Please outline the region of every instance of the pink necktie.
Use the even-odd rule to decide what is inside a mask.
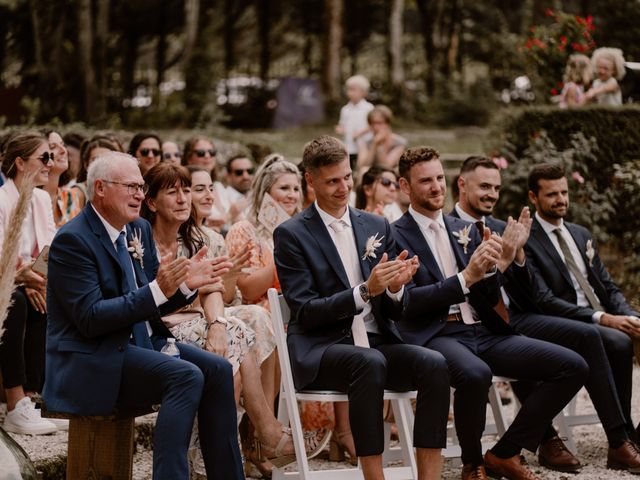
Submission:
[[[358,256],[352,234],[342,220],[337,220],[329,225],[335,233],[335,243],[342,263],[345,270],[351,287],[356,287],[359,268]],[[352,334],[355,346],[369,347],[368,338],[364,321],[363,315],[359,314],[354,316],[352,324]]]
[[[447,278],[456,275],[455,262],[452,251],[452,247],[449,243],[447,236],[442,227],[439,223],[434,221],[430,224],[430,228],[434,231],[437,254],[440,260],[441,268],[444,277]],[[464,323],[467,324],[477,323],[474,321],[470,306],[466,301],[459,304],[460,312]]]

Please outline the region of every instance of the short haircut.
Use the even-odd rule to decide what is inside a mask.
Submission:
[[[305,171],[312,172],[320,167],[332,165],[342,162],[348,157],[347,149],[343,142],[334,137],[326,135],[322,135],[307,143],[304,148],[302,161]]]
[[[482,156],[471,156],[466,158],[461,166],[460,171],[460,175],[470,172],[474,171],[480,167],[499,170],[499,168],[490,158]]]
[[[393,114],[390,108],[384,105],[377,105],[367,114],[367,121],[370,125],[374,116],[378,115],[382,117],[385,122],[390,125],[393,120]]]
[[[112,151],[103,154],[96,158],[89,166],[87,172],[87,200],[92,201],[95,194],[95,181],[99,179],[108,180],[112,180],[114,173],[118,172],[120,160],[121,161],[127,160],[133,162],[137,167],[139,163],[136,158],[126,153]]]
[[[528,176],[528,187],[536,196],[539,191],[539,180],[555,180],[563,178],[566,174],[565,169],[561,164],[542,163],[534,166]]]
[[[250,156],[245,154],[239,153],[234,153],[228,160],[226,165],[227,173],[231,173],[232,169],[231,165],[235,160],[239,159],[243,159],[245,158],[251,161],[252,165],[254,163]]]
[[[439,160],[440,158],[439,152],[433,148],[428,146],[423,146],[406,149],[402,154],[399,160],[399,176],[408,180],[410,171],[413,166],[420,163],[435,160]]]
[[[370,82],[365,76],[361,75],[355,75],[348,78],[344,84],[348,87],[354,87],[359,88],[364,91],[368,92],[370,88]]]

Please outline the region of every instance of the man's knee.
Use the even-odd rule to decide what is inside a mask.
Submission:
[[[354,352],[356,367],[353,373],[353,379],[364,379],[371,384],[377,384],[383,388],[386,381],[387,363],[385,356],[376,349],[371,348],[369,349],[359,349],[355,354]]]
[[[472,391],[481,394],[485,394],[482,392],[488,392],[492,383],[493,375],[490,368],[486,365],[478,365],[476,364],[465,368],[460,378],[460,383],[454,387],[458,390]]]

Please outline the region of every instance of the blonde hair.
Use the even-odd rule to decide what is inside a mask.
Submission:
[[[591,61],[588,57],[582,54],[571,54],[567,63],[564,76],[564,82],[567,83],[571,82],[585,86],[589,84],[593,77],[593,71]]]
[[[361,75],[355,75],[348,78],[345,83],[345,87],[354,87],[359,88],[365,92],[368,92],[370,88],[370,82],[365,76]]]
[[[280,154],[275,153],[268,156],[255,173],[252,183],[252,201],[248,216],[249,220],[256,226],[258,226],[258,216],[264,196],[268,193],[279,177],[285,174],[294,174],[301,182],[301,175],[299,170],[296,165],[288,161]],[[300,201],[294,214],[301,210]]]
[[[593,65],[593,68],[597,70],[597,64],[598,60],[603,59],[609,60],[612,63],[614,71],[612,76],[618,80],[621,80],[626,75],[625,62],[622,50],[617,48],[603,47],[597,49],[593,52],[591,60]]]

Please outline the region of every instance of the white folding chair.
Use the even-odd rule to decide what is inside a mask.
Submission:
[[[298,471],[287,471],[277,468],[273,470],[273,480],[296,479],[308,480],[363,479],[361,468],[351,468],[311,471],[305,452],[302,426],[297,401],[312,401],[333,402],[348,401],[347,394],[335,391],[296,391],[294,386],[284,327],[289,321],[290,311],[283,297],[278,295],[276,289],[269,289],[268,294],[281,369],[281,383],[278,414],[278,420],[285,425],[289,424],[292,430],[294,444],[297,460]],[[417,479],[417,468],[412,443],[413,414],[410,399],[416,397],[416,392],[399,392],[385,391],[384,399],[391,401],[399,436],[400,449],[389,449],[389,439],[385,440],[385,450],[382,461],[397,460],[399,456],[403,465],[395,466],[385,466],[384,471],[386,480]]]
[[[561,438],[565,439],[564,442],[567,447],[574,455],[577,453],[577,449],[575,441],[573,437],[572,429],[574,426],[585,425],[589,425],[601,423],[597,413],[576,414],[578,395],[577,393],[563,410],[555,417],[554,422],[558,430],[558,433]]]

